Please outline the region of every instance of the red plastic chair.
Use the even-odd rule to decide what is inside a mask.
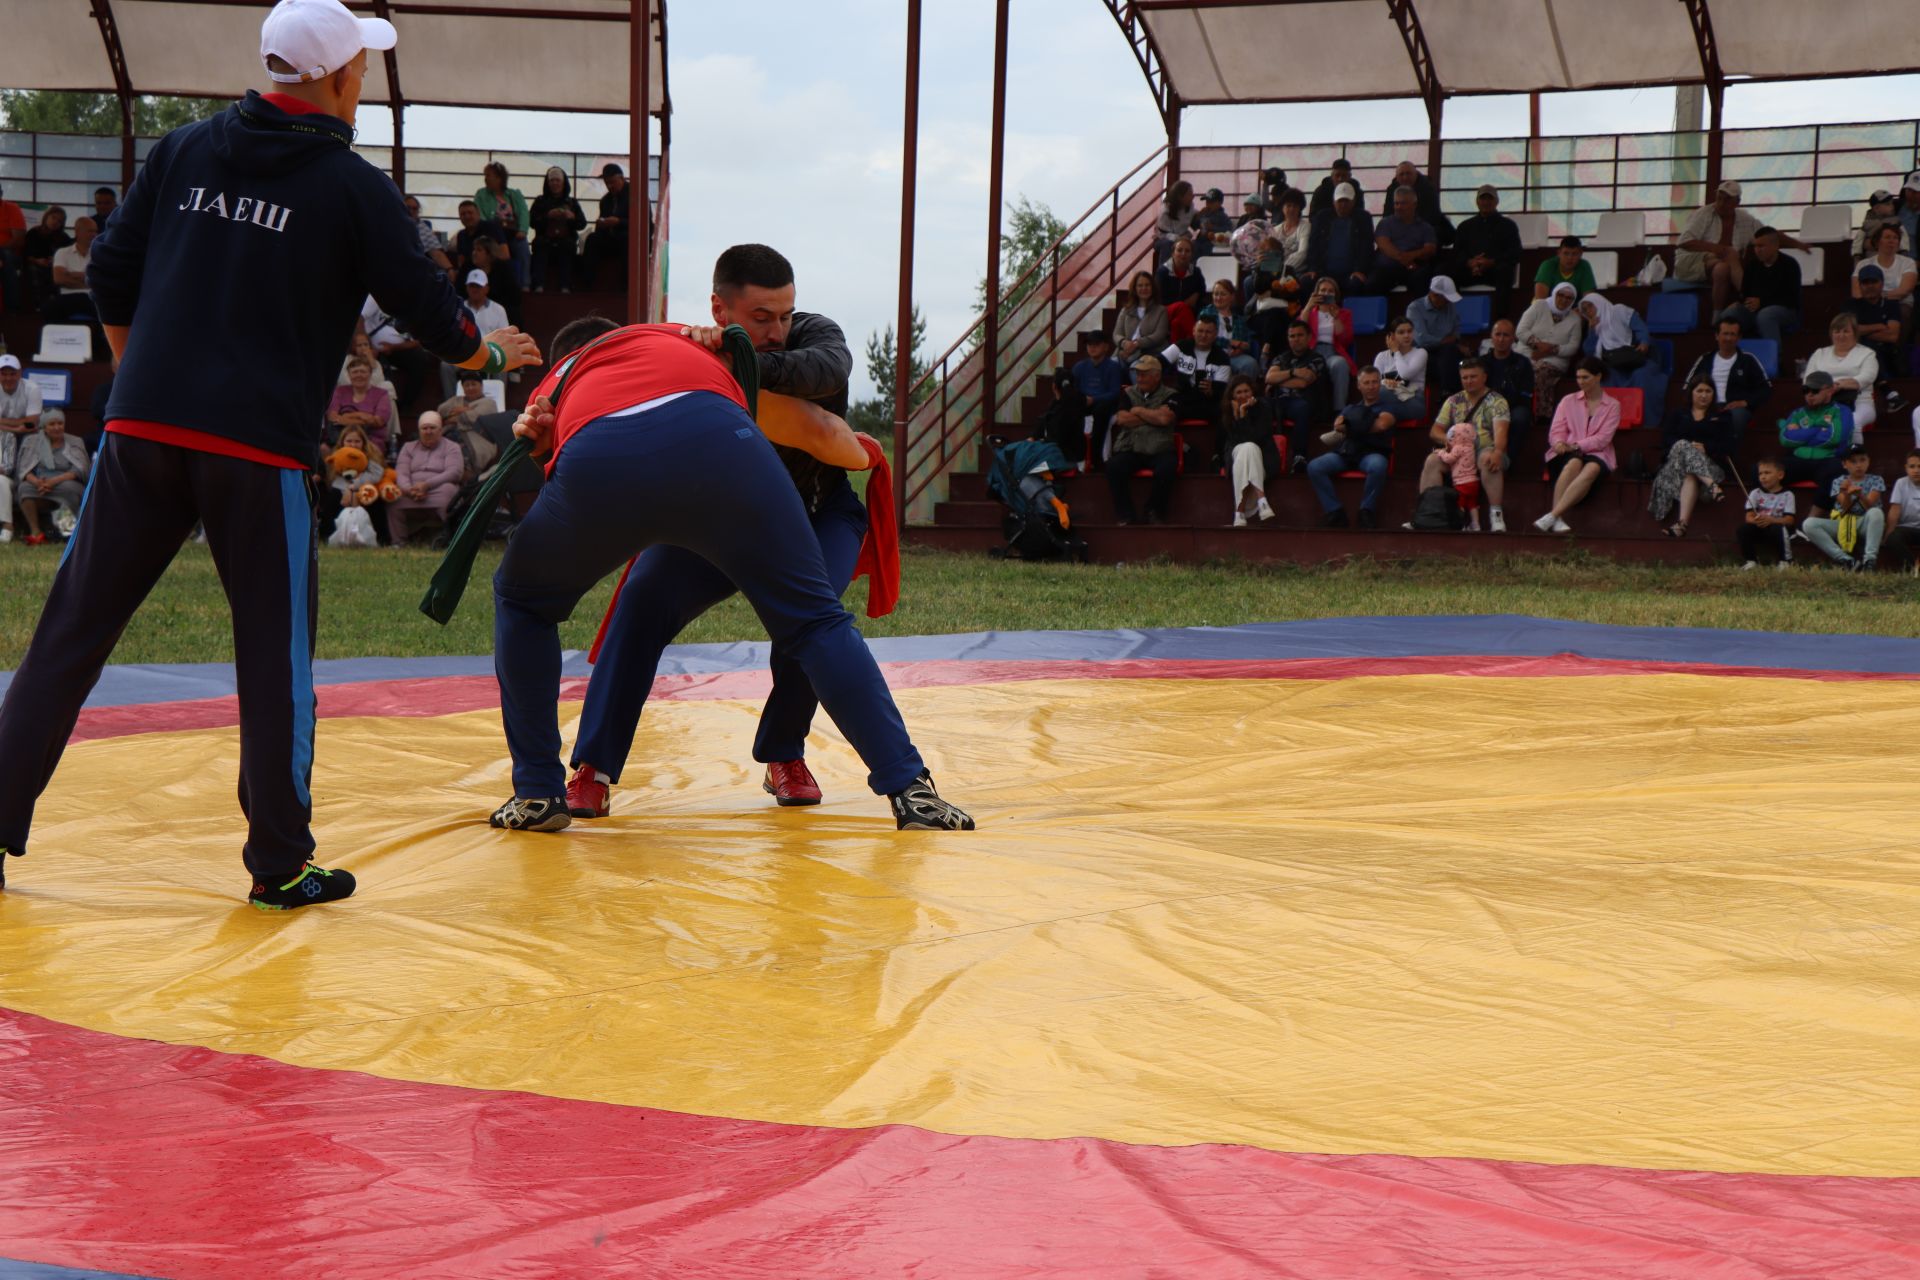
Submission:
[[[1625,388],[1609,387],[1604,389],[1606,395],[1619,402],[1621,419],[1620,429],[1629,429],[1641,426],[1645,420],[1644,415],[1644,391],[1639,388]]]

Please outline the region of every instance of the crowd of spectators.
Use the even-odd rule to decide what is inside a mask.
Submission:
[[[330,534],[343,511],[364,507],[379,542],[398,545],[445,519],[462,490],[485,476],[500,454],[503,405],[478,378],[436,360],[368,298],[317,438],[315,469],[322,534]],[[599,174],[607,189],[591,219],[559,166],[546,171],[541,191],[529,202],[503,164],[486,164],[480,187],[458,206],[458,226],[442,233],[423,217],[417,197],[402,195],[424,252],[450,276],[483,334],[519,322],[524,291],[566,292],[597,280],[624,288],[630,194],[621,165],[608,163]],[[42,392],[0,340],[0,543],[37,543],[64,538],[76,516],[91,462],[86,440],[67,432],[64,411],[42,402]],[[32,220],[0,190],[0,305],[9,314],[32,314],[43,324],[85,324],[94,330],[94,359],[108,358],[86,278],[92,241],[118,206],[113,188],[97,189],[90,212],[73,219],[62,205],[48,206]],[[98,420],[111,388],[109,377],[91,399]]]
[[[1726,180],[1680,227],[1665,288],[1703,295],[1715,346],[1684,371],[1685,402],[1666,410],[1671,371],[1644,315],[1600,290],[1582,240],[1565,236],[1521,292],[1522,237],[1492,184],[1474,191],[1474,213],[1456,224],[1443,214],[1435,184],[1410,161],[1400,164],[1373,210],[1346,160],[1336,160],[1307,195],[1277,167],[1261,170],[1233,219],[1221,190],[1176,183],[1156,214],[1154,271],[1136,274],[1112,333],[1087,335],[1088,355],[1061,378],[1062,396],[1083,412],[1084,440],[1063,429],[1062,448],[1107,476],[1119,522],[1166,520],[1186,422],[1217,426],[1215,465],[1230,481],[1234,526],[1274,517],[1269,488],[1284,473],[1305,472],[1330,527],[1350,523],[1332,482],[1343,474],[1363,479],[1357,524],[1375,528],[1397,440],[1423,439],[1420,488],[1454,493],[1467,527],[1506,533],[1505,479],[1517,467],[1541,466],[1552,497],[1530,523],[1541,532],[1571,533],[1570,513],[1620,466],[1621,392],[1638,389],[1647,424],[1662,429],[1648,510],[1670,536],[1684,536],[1699,506],[1729,496],[1734,456],[1750,427],[1764,424],[1774,379],[1743,341],[1782,342],[1808,325],[1822,325],[1829,340],[1801,364],[1804,403],[1776,418],[1779,454],[1766,469],[1807,499],[1796,518],[1778,496],[1749,497],[1744,550],[1789,526],[1827,555],[1842,546],[1854,564],[1874,564],[1892,524],[1853,468],[1878,411],[1907,408],[1888,379],[1905,376],[1919,272],[1912,249],[1920,230],[1920,170],[1870,197],[1845,311],[1807,315],[1797,241],[1743,209],[1741,183]],[[1368,363],[1354,357],[1353,298],[1385,298],[1393,311],[1380,352]],[[1486,295],[1492,319],[1483,335],[1463,336],[1460,311],[1468,289]],[[1137,474],[1151,481],[1144,511],[1133,502]],[[1920,527],[1920,509],[1893,503],[1909,526]]]

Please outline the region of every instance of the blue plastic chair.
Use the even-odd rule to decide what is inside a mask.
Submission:
[[[1357,296],[1346,299],[1346,305],[1351,315],[1354,335],[1359,336],[1383,332],[1386,327],[1388,308],[1387,298],[1379,296]]]
[[[1779,370],[1779,344],[1772,340],[1757,338],[1742,338],[1738,344],[1741,349],[1754,355],[1769,378],[1777,378]]]
[[[1465,337],[1487,332],[1491,325],[1491,297],[1485,293],[1464,294],[1456,305],[1460,333]]]
[[[1670,376],[1674,369],[1675,347],[1671,339],[1657,338],[1650,343],[1655,364]]]
[[[1678,334],[1692,332],[1698,324],[1699,304],[1697,295],[1692,293],[1654,293],[1649,298],[1646,321],[1649,331],[1655,334]]]

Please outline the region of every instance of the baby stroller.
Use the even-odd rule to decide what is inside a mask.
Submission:
[[[996,438],[988,488],[1008,509],[1001,522],[1007,546],[989,551],[994,558],[1014,558],[1036,561],[1088,561],[1089,553],[1085,540],[1071,532],[1069,511],[1052,486],[1053,476],[1070,468],[1058,446],[1045,440],[1002,441]]]

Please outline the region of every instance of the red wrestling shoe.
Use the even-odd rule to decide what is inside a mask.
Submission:
[[[598,781],[592,767],[582,766],[568,783],[566,794],[569,814],[574,818],[590,819],[607,817],[610,810],[610,784]]]
[[[769,763],[762,788],[775,798],[778,805],[785,807],[808,806],[821,804],[822,792],[803,759]]]

